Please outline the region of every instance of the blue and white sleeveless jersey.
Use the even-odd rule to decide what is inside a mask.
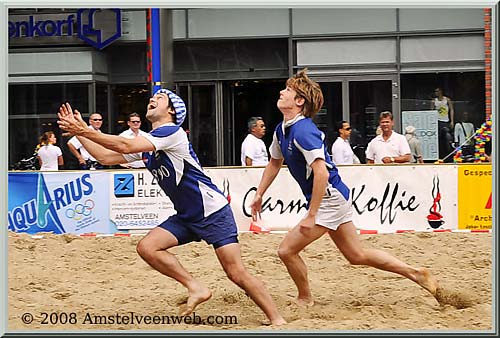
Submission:
[[[183,220],[192,222],[201,220],[224,207],[228,202],[224,195],[204,172],[184,130],[173,123],[167,123],[153,130],[145,136],[155,147],[156,151],[142,153],[142,158],[147,168],[156,179],[162,189],[172,202],[179,218]],[[141,153],[134,154],[124,154],[125,159],[130,162],[141,158]]]
[[[334,165],[328,152],[324,140],[325,136],[323,132],[319,130],[312,120],[301,115],[297,115],[295,119],[285,122],[281,122],[276,128],[273,137],[273,141],[270,147],[270,153],[273,159],[283,159],[293,177],[298,183],[309,204],[311,198],[313,185],[313,172],[310,166],[317,158],[323,159],[329,172],[329,176],[327,188],[333,188],[338,190],[348,201],[350,192],[348,187],[343,183],[338,173],[338,169]]]

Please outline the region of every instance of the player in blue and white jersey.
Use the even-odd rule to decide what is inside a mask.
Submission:
[[[197,305],[209,299],[212,294],[208,288],[191,276],[168,249],[173,247],[202,239],[214,247],[216,255],[229,278],[246,292],[265,313],[273,325],[280,325],[286,323],[262,282],[247,271],[242,262],[237,230],[232,211],[225,196],[204,172],[181,125],[186,115],[186,107],[181,98],[167,89],[159,89],[148,102],[146,118],[152,123],[153,130],[147,135],[130,139],[118,136],[95,132],[87,128],[78,111],[73,112],[69,103],[63,104],[60,109],[58,122],[60,127],[72,135],[76,135],[85,148],[101,163],[108,165],[132,162],[142,159],[162,189],[171,200],[177,213],[149,232],[137,245],[137,252],[147,263],[161,273],[178,281],[188,289],[188,299],[180,315],[190,315]]]
[[[256,220],[262,208],[262,197],[277,175],[283,163],[287,165],[290,172],[299,185],[308,203],[308,212],[293,229],[288,232],[278,249],[278,255],[284,263],[298,290],[297,301],[298,305],[310,305],[314,302],[308,279],[306,265],[299,254],[305,247],[327,233],[348,261],[355,265],[366,265],[399,274],[417,283],[436,297],[439,284],[426,268],[418,268],[412,267],[383,251],[363,248],[352,220],[352,203],[349,189],[343,182],[329,156],[324,140],[325,136],[311,120],[323,105],[323,95],[319,84],[310,79],[304,70],[287,80],[286,88],[281,91],[277,106],[285,119],[276,127],[270,148],[271,160],[266,167],[251,205],[253,219]]]

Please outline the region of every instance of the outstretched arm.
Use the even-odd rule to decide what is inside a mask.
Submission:
[[[77,136],[79,140],[85,148],[100,164],[105,165],[111,165],[124,163],[128,162],[121,153],[115,152],[117,151],[110,150],[82,136]]]
[[[136,153],[154,151],[155,149],[152,143],[148,141],[145,137],[139,136],[133,139],[129,139],[119,136],[106,134],[87,127],[81,118],[80,114],[77,110],[73,111],[69,103],[61,105],[58,115],[59,119],[58,123],[61,129],[65,130],[68,134],[73,135],[81,136],[109,150],[122,154]],[[89,144],[89,148],[82,142],[85,148],[92,154],[91,149],[88,149],[93,146]]]

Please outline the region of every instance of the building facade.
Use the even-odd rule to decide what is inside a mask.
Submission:
[[[402,131],[404,117],[416,112],[430,110],[435,88],[440,87],[454,103],[456,120],[467,110],[477,128],[485,119],[485,8],[463,8],[279,9],[250,9],[162,9],[168,21],[162,20],[161,38],[170,42],[163,49],[162,67],[171,69],[171,79],[166,80],[188,104],[188,118],[184,125],[203,166],[238,165],[240,145],[247,133],[246,122],[251,116],[262,116],[269,128],[264,142],[270,146],[273,127],[283,118],[275,104],[288,76],[307,66],[309,75],[321,84],[326,102],[315,121],[325,133],[328,146],[335,140],[335,121],[348,120],[354,129],[352,143],[361,153],[374,136],[379,112],[389,110],[395,114],[395,130]],[[95,110],[104,116],[104,131],[116,134],[123,130],[126,113],[137,112],[144,118],[147,101],[152,91],[148,79],[148,10],[105,10],[92,12],[88,10],[12,9],[9,14],[9,164],[30,155],[41,133],[52,129],[60,136],[56,121],[57,108],[63,101],[69,101],[87,116]],[[64,149],[66,140],[59,136],[58,144],[63,147],[68,170],[72,165],[71,154]]]

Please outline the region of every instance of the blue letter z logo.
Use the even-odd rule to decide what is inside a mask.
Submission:
[[[134,195],[134,175],[132,174],[115,174],[114,177],[114,195],[117,197],[133,197]]]

